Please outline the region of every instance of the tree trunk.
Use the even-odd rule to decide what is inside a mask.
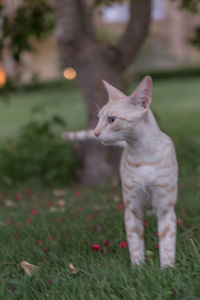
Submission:
[[[87,99],[86,105],[88,116],[88,128],[96,128],[98,109],[96,105],[100,108],[107,102],[107,95],[104,87],[102,81],[104,79],[115,86],[121,89],[120,73],[118,69],[111,66],[109,62],[102,53],[101,47],[96,43],[89,40],[85,40],[84,44],[76,61],[75,68],[78,74],[77,79],[84,98]],[[99,183],[108,182],[108,180],[117,170],[119,163],[119,149],[112,147],[106,147],[101,145],[95,141],[87,141],[80,145],[81,160],[83,163],[82,167],[81,178],[83,183]]]
[[[102,82],[102,78],[121,90],[121,71],[124,70],[136,55],[140,46],[146,35],[150,19],[151,0],[134,0],[131,5],[131,19],[122,37],[116,46],[112,46],[106,45],[96,39],[93,19],[93,1],[85,0],[56,0],[57,24],[57,31],[58,47],[63,67],[72,67],[76,69],[78,83],[85,100],[88,116],[88,128],[94,128],[97,122],[97,113],[96,104],[100,108],[107,102],[107,96]],[[81,143],[79,153],[82,160],[82,164],[81,181],[85,183],[98,183],[107,182],[118,164],[119,158],[119,149],[106,148],[94,142]]]

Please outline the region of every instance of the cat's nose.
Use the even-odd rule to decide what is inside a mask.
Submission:
[[[94,131],[94,134],[97,138],[99,136],[101,132],[99,131]]]

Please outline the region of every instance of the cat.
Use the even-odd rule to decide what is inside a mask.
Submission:
[[[95,129],[77,132],[63,132],[63,139],[73,140],[96,139],[104,145],[118,145],[124,147],[120,165],[120,175],[121,179],[123,200],[125,207],[125,225],[127,238],[131,261],[133,265],[139,265],[145,260],[144,243],[144,234],[143,215],[146,210],[154,210],[158,220],[159,251],[161,268],[174,265],[176,248],[176,217],[174,208],[177,197],[177,176],[178,168],[174,146],[172,140],[164,133],[159,128],[150,107],[152,96],[152,80],[150,76],[146,76],[131,95],[127,96],[123,93],[103,80],[109,99],[106,105],[100,110],[98,115],[99,119]]]

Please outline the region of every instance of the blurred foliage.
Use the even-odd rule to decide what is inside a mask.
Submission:
[[[0,58],[2,51],[6,46],[12,54],[15,61],[20,62],[21,56],[24,51],[30,51],[34,49],[32,42],[33,38],[41,40],[43,38],[50,32],[52,31],[55,25],[54,7],[49,0],[22,0],[20,4],[11,18],[7,14],[4,4],[0,3]],[[198,12],[200,8],[200,0],[180,0],[180,8],[186,9],[192,12]],[[125,2],[125,0],[92,0],[96,7],[103,4],[110,5],[114,3],[118,3]],[[200,38],[199,29],[197,29],[196,34],[192,42],[192,43],[198,47]],[[134,0],[130,0],[130,2],[134,2]],[[175,2],[176,0],[170,0]]]
[[[189,41],[200,50],[200,26],[196,28],[195,30],[194,37]]]
[[[180,3],[180,7],[181,9],[185,9],[189,11],[191,13],[200,13],[200,0],[183,0],[179,1],[175,0],[171,0],[171,1]],[[200,28],[199,26],[194,30],[194,34],[193,38],[188,41],[195,46],[199,49],[200,49]]]
[[[54,28],[54,23],[53,8],[50,4],[48,0],[23,0],[19,7],[17,8],[12,17],[9,17],[3,4],[0,4],[0,17],[1,21],[0,30],[1,34],[0,43],[0,56],[5,46],[10,50],[12,54],[14,59],[19,62],[23,52],[33,50],[33,46],[32,39],[35,38],[40,40],[48,33]]]
[[[200,0],[181,0],[181,7],[182,9],[186,9],[190,11],[191,13],[195,13],[200,11]],[[178,1],[176,0],[171,0],[174,1]]]
[[[65,123],[60,117],[55,116],[50,119],[45,121],[31,121],[23,127],[19,136],[15,142],[9,142],[0,149],[0,180],[1,184],[9,186],[33,180],[33,181],[37,181],[41,184],[58,185],[65,185],[70,183],[73,181],[75,174],[75,169],[77,166],[77,160],[71,144],[62,141],[61,138],[57,138],[56,128],[59,126],[63,127]]]

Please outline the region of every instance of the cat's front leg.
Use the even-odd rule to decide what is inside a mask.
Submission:
[[[132,264],[134,265],[138,265],[145,261],[144,251],[144,231],[143,220],[142,215],[138,209],[134,208],[134,206],[125,204],[125,222],[126,232],[129,250]]]
[[[158,215],[158,226],[159,242],[160,262],[161,268],[165,267],[166,266],[173,266],[175,261],[176,241],[176,217],[173,205],[169,206],[167,206],[160,211]]]
[[[172,184],[170,185],[162,185],[160,184],[155,187],[154,192],[154,204],[156,204],[156,208],[158,221],[159,248],[160,256],[160,262],[161,268],[168,266],[173,266],[175,261],[176,243],[176,217],[174,207],[176,201],[177,195],[177,186]]]

